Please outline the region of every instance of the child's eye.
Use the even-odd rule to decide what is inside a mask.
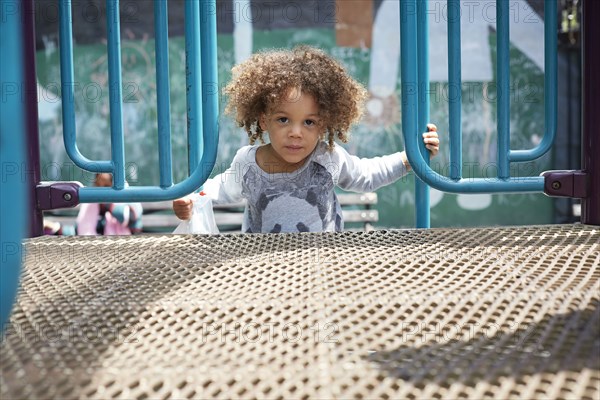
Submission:
[[[306,120],[305,123],[307,126],[312,126],[316,124],[316,122],[312,120]]]
[[[288,118],[286,117],[280,117],[276,120],[281,123],[286,123],[288,122]]]

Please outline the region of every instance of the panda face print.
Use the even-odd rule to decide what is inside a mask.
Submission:
[[[268,203],[266,208],[262,214],[262,231],[271,233],[290,232],[317,232],[322,230],[322,221],[318,213],[317,207],[309,204],[306,200],[290,196],[279,196]]]
[[[277,174],[265,175],[256,170],[247,174],[244,178],[242,194],[248,199],[248,208],[247,231],[268,233],[291,232],[319,232],[329,230],[339,230],[340,224],[337,209],[338,205],[334,192],[334,186],[331,174],[321,165],[315,162],[309,162],[305,168],[296,174],[291,175]]]

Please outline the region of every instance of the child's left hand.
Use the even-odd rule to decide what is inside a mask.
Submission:
[[[431,157],[433,157],[437,155],[439,151],[439,140],[436,125],[432,124],[427,124],[427,132],[422,134],[425,146],[429,152]],[[412,168],[405,153],[403,150],[400,155],[404,164],[409,172]]]
[[[431,157],[433,157],[437,155],[439,151],[439,140],[436,125],[432,124],[427,124],[427,132],[423,133],[423,139],[426,147],[430,153]]]

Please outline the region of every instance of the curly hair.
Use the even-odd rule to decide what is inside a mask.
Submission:
[[[365,88],[348,74],[342,65],[321,50],[306,46],[300,46],[290,50],[280,50],[258,53],[232,69],[232,79],[223,91],[228,97],[228,103],[225,112],[234,116],[239,126],[245,128],[252,145],[258,140],[264,144],[263,133],[259,123],[260,116],[267,113],[273,105],[279,103],[292,88],[298,88],[303,92],[312,95],[317,103],[323,124],[323,131],[329,145],[329,150],[333,149],[335,136],[344,144],[349,140],[349,128],[361,118],[367,94]]]

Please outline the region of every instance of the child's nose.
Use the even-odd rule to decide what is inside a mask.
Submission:
[[[301,131],[302,127],[300,125],[296,124],[292,124],[291,126],[290,135],[296,137],[301,135]]]

